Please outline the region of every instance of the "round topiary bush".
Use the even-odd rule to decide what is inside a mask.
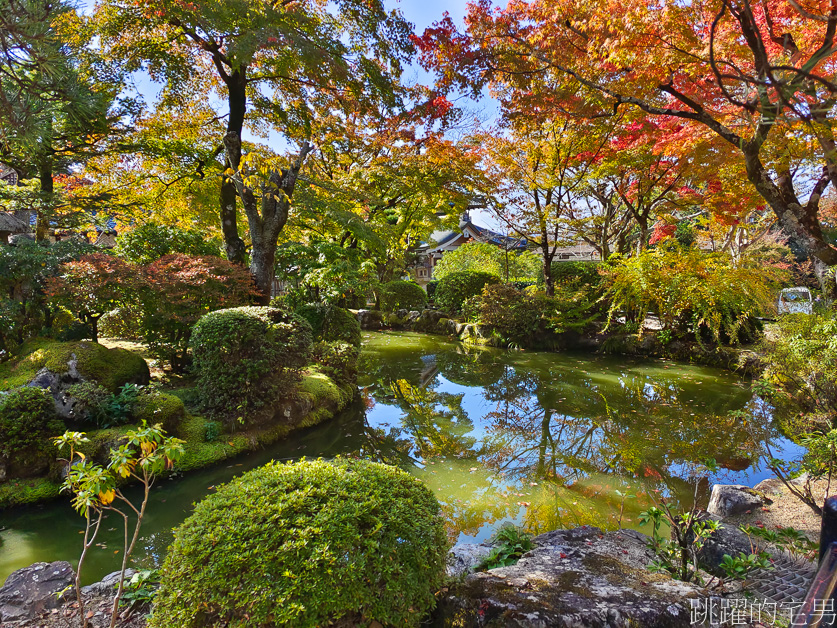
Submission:
[[[392,312],[401,309],[415,310],[422,309],[425,305],[427,301],[427,295],[423,289],[417,284],[411,281],[395,280],[387,283],[382,286],[379,291],[379,297],[380,307],[383,311]]]
[[[315,341],[334,342],[344,342],[359,348],[361,342],[361,329],[357,316],[348,310],[331,304],[307,304],[297,308],[295,312],[311,325]]]
[[[58,420],[53,399],[45,390],[35,387],[22,387],[0,395],[0,461],[7,469],[8,474],[12,477],[27,477],[35,475],[44,470],[57,452],[50,438],[60,435],[65,429],[64,423]]]
[[[291,392],[299,379],[299,370],[308,363],[312,342],[310,325],[302,318],[285,310],[269,307],[240,307],[209,312],[194,325],[190,342],[193,354],[193,368],[196,375],[196,391],[200,403],[210,415],[225,419],[232,424],[253,423],[272,416],[271,402],[277,400]]]
[[[483,286],[500,283],[500,279],[491,273],[466,271],[448,274],[438,282],[434,294],[434,300],[441,309],[450,312],[458,312],[462,310],[462,306],[466,299],[481,294]]]
[[[194,512],[177,530],[162,569],[162,579],[149,626],[160,628],[177,625],[186,628],[209,626],[247,627],[290,626],[297,627],[370,625],[374,621],[386,626],[418,626],[425,613],[434,606],[434,594],[443,584],[448,546],[440,506],[431,491],[422,482],[397,468],[361,460],[338,459],[330,462],[321,460],[284,464],[274,462],[240,476],[197,505]]]

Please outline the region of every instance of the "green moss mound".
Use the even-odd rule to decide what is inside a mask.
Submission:
[[[357,318],[351,311],[329,304],[307,304],[296,309],[296,313],[307,321],[311,325],[314,341],[335,342],[345,342],[358,348],[361,343],[361,329]]]
[[[464,302],[470,298],[482,294],[483,286],[500,283],[499,278],[489,273],[465,271],[448,274],[436,284],[434,295],[434,299],[437,305],[444,311],[454,313],[462,311]]]
[[[242,475],[196,506],[195,513],[178,528],[162,570],[162,580],[149,626],[158,628],[176,626],[187,628],[202,626],[250,627],[287,626],[302,628],[330,625],[368,625],[375,621],[385,626],[416,627],[435,602],[434,594],[443,583],[448,546],[439,503],[425,484],[399,469],[367,461],[339,459],[334,461],[303,461],[293,464],[272,463]]]
[[[56,373],[63,373],[69,371],[69,362],[75,359],[78,372],[85,380],[94,381],[114,394],[125,383],[144,385],[150,381],[150,374],[148,366],[142,357],[128,350],[119,348],[110,349],[100,344],[89,341],[71,342],[61,342],[40,338],[25,344],[18,353],[19,358],[0,365],[0,390],[5,390],[24,385],[33,379],[40,369],[45,368]]]
[[[146,422],[150,425],[161,424],[164,430],[170,434],[175,433],[186,414],[186,410],[183,401],[174,395],[156,392],[152,394],[139,396],[132,410],[133,419],[137,422]]]
[[[392,312],[402,309],[413,310],[418,310],[423,308],[427,301],[427,295],[423,289],[417,284],[410,281],[397,280],[386,283],[382,286],[379,292],[379,296],[380,306],[382,310]]]

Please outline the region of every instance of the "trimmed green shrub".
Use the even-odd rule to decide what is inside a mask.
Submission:
[[[56,450],[50,439],[62,433],[66,428],[57,416],[53,399],[45,390],[33,387],[23,387],[0,395],[0,461],[7,467],[10,477],[27,477],[35,475],[42,471],[56,455]]]
[[[311,328],[305,319],[281,309],[269,307],[240,307],[212,312],[202,317],[194,327],[191,339],[194,372],[197,376],[196,389],[202,407],[211,415],[226,420],[229,426],[255,422],[268,416],[272,410],[268,404],[292,392],[300,377],[299,370],[307,364],[311,349]]]
[[[347,383],[356,384],[358,369],[357,364],[360,351],[355,346],[342,342],[321,342],[314,343],[312,354],[315,361],[321,365],[321,371],[340,384]]]
[[[259,626],[291,626],[296,628],[367,625],[375,621],[385,626],[416,627],[435,602],[435,592],[443,585],[448,546],[439,503],[423,482],[394,467],[361,460],[338,459],[330,462],[320,460],[283,464],[274,462],[244,474],[198,504],[194,512],[178,529],[162,569],[161,585],[149,624],[151,628],[217,626],[236,628]]]
[[[603,283],[603,278],[598,271],[602,263],[594,261],[554,261],[551,266],[551,274],[555,285],[573,289],[580,289],[586,286],[596,289]]]
[[[423,289],[417,284],[411,281],[395,280],[387,283],[382,286],[379,291],[379,299],[381,311],[393,312],[400,309],[415,310],[419,310],[423,308],[427,301],[427,295]]]
[[[361,343],[361,332],[360,325],[356,316],[348,310],[331,304],[308,304],[296,308],[295,312],[311,325],[314,341],[343,342],[359,347]],[[271,307],[276,307],[282,302],[276,298],[271,302]]]
[[[449,312],[457,312],[461,311],[464,301],[469,298],[481,294],[483,287],[487,285],[500,283],[500,279],[494,275],[482,272],[459,272],[449,274],[439,281],[435,289],[434,298],[437,305],[442,309]]]

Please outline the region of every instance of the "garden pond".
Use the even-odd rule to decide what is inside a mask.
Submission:
[[[443,505],[451,541],[470,542],[487,540],[500,525],[511,522],[537,534],[552,529],[591,524],[609,529],[620,526],[638,528],[638,514],[662,496],[685,507],[696,497],[704,506],[714,482],[754,484],[770,475],[750,462],[755,443],[770,439],[774,454],[797,455],[796,446],[765,425],[746,427],[729,413],[761,402],[752,396],[749,381],[721,369],[649,359],[614,356],[528,352],[466,347],[438,336],[391,332],[365,333],[360,368],[361,400],[326,424],[295,433],[283,442],[212,468],[160,481],[154,488],[134,561],[146,567],[160,563],[172,538],[172,529],[188,516],[193,504],[235,475],[269,461],[351,454],[401,465],[426,482]],[[80,551],[83,520],[64,499],[47,504],[0,513],[0,584],[14,570],[38,561],[67,560],[75,564]],[[114,517],[104,523],[97,546],[87,560],[85,581],[92,582],[119,567],[122,529]],[[710,470],[702,463],[714,459],[717,468]]]

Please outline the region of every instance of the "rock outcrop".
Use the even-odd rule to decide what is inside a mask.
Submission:
[[[483,543],[481,544],[459,544],[455,546],[450,550],[447,569],[448,576],[453,577],[464,576],[474,571],[484,559],[488,557],[492,549],[492,544]]]
[[[630,530],[606,533],[595,527],[585,526],[576,529],[555,531],[534,538],[535,548],[523,556],[516,565],[468,575],[461,584],[453,585],[436,613],[434,626],[480,627],[561,628],[616,628],[634,626],[669,628],[690,626],[692,603],[699,604],[706,594],[701,588],[646,570],[654,558],[644,535]]]
[[[75,575],[72,565],[64,560],[51,563],[40,562],[13,572],[6,580],[0,591],[0,625],[4,625],[8,622],[32,619],[46,610],[57,608],[66,601],[75,597],[73,586]]]
[[[712,514],[722,518],[744,513],[762,507],[773,502],[761,492],[742,485],[729,485],[716,484],[712,488],[707,511]]]

